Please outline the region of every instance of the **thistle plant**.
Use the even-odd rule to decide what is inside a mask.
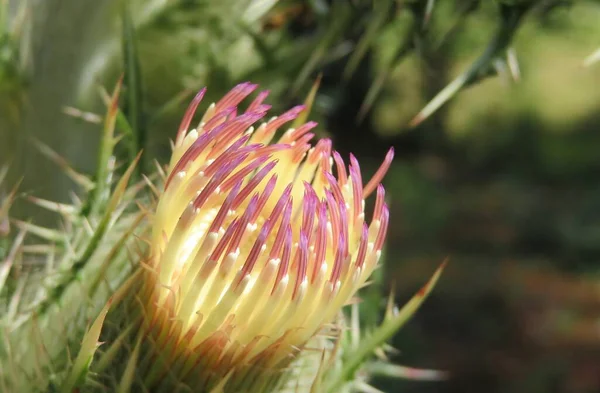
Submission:
[[[316,122],[304,122],[306,107],[301,105],[257,125],[271,107],[263,103],[269,92],[260,92],[246,107],[241,104],[258,86],[245,82],[208,107],[196,128],[191,128],[194,115],[206,90],[201,90],[190,105],[174,138],[171,162],[156,173],[128,186],[138,159],[131,164],[112,188],[116,165],[112,155],[119,88],[114,93],[106,120],[100,165],[95,181],[70,172],[88,192],[69,206],[33,198],[34,202],[63,214],[65,221],[63,230],[52,230],[15,220],[21,230],[2,265],[2,292],[2,343],[0,347],[0,386],[6,392],[84,391],[97,392],[336,392],[373,391],[368,384],[370,375],[378,370],[400,377],[407,370],[376,359],[374,353],[386,353],[385,343],[419,307],[437,280],[442,269],[399,311],[389,303],[382,325],[360,329],[359,306],[353,299],[378,265],[390,220],[381,182],[394,157],[391,149],[370,181],[363,182],[358,161],[351,155],[348,166],[326,138],[311,145]],[[48,245],[24,244],[26,233],[47,239]],[[374,193],[375,202],[371,220],[367,220],[364,201]],[[27,266],[33,252],[46,255],[37,266]],[[341,311],[348,303],[354,303],[350,312]]]

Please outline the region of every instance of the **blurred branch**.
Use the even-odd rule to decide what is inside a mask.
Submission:
[[[600,61],[600,48],[599,48],[591,54],[585,59],[583,63],[584,67],[588,67]]]
[[[408,8],[403,8],[397,15],[394,22],[397,23],[401,31],[400,38],[395,42],[396,46],[390,49],[390,55],[382,61],[382,65],[373,82],[369,88],[357,115],[357,121],[362,121],[371,108],[383,88],[391,73],[410,52],[414,45],[414,38],[418,33],[420,26],[417,16]]]
[[[449,100],[463,88],[487,76],[487,74],[493,62],[511,43],[514,36],[523,18],[532,6],[529,4],[525,4],[518,6],[510,6],[499,3],[499,8],[501,17],[497,32],[493,37],[481,56],[473,63],[469,69],[456,78],[433,98],[410,122],[410,126],[414,127],[420,124]]]
[[[392,13],[392,9],[393,3],[388,1],[382,0],[384,1],[375,1],[373,7],[373,15],[370,16],[370,21],[350,57],[343,72],[343,78],[347,80],[352,77],[360,62],[364,57],[367,51],[372,45],[381,29]]]
[[[296,93],[304,84],[311,74],[324,59],[334,43],[340,38],[351,19],[352,14],[350,5],[340,2],[335,2],[329,16],[329,22],[317,45],[313,50],[309,58],[293,84],[292,89]]]

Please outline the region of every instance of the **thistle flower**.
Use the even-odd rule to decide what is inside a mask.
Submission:
[[[340,155],[331,149],[331,141],[326,138],[311,146],[313,121],[287,130],[276,143],[271,143],[278,130],[299,115],[305,108],[298,106],[254,128],[253,124],[265,117],[270,106],[262,104],[269,92],[260,92],[243,113],[239,113],[238,105],[256,89],[256,85],[244,82],[208,108],[197,128],[189,131],[190,122],[206,90],[201,90],[189,107],[177,134],[165,183],[152,223],[151,252],[143,278],[142,300],[145,308],[145,318],[155,350],[161,356],[162,368],[190,386],[200,384],[210,389],[227,380],[225,391],[273,391],[284,371],[314,336],[335,319],[340,310],[365,283],[377,265],[388,227],[389,213],[380,181],[390,166],[394,152],[390,150],[380,168],[367,184],[363,184],[357,160],[351,155],[348,167]],[[364,200],[373,193],[377,195],[371,224],[365,221]]]
[[[119,82],[114,90],[105,123],[96,183],[73,170],[48,147],[40,144],[40,151],[61,166],[86,192],[72,206],[34,198],[32,202],[63,215],[66,223],[64,232],[16,220],[19,234],[9,241],[10,251],[0,267],[0,390],[10,392],[163,392],[342,393],[374,391],[368,384],[370,376],[380,371],[389,376],[415,376],[415,371],[373,359],[373,353],[385,353],[385,343],[414,313],[439,279],[442,266],[419,292],[398,311],[390,301],[382,325],[361,329],[356,303],[348,319],[340,310],[366,281],[378,262],[387,229],[389,215],[380,181],[392,162],[392,150],[373,178],[363,186],[358,163],[351,155],[348,168],[327,139],[310,146],[312,121],[282,133],[277,143],[269,143],[287,122],[301,123],[303,107],[297,107],[255,128],[251,126],[265,116],[269,106],[262,104],[268,93],[262,91],[240,116],[236,107],[257,88],[247,83],[237,86],[219,102],[210,106],[196,129],[188,130],[204,91],[191,103],[177,134],[168,173],[158,170],[164,180],[163,191],[149,183],[154,176],[128,186],[139,154],[114,186],[110,187],[115,167],[112,153],[115,145],[114,126],[118,112]],[[47,253],[45,269],[24,269],[20,261],[30,253]],[[365,222],[364,199],[376,192],[371,224]],[[41,237],[49,244],[24,244],[26,234]],[[158,202],[145,210],[149,188],[158,196]],[[438,372],[427,370],[419,378],[444,377]],[[130,252],[135,245],[141,258],[138,265]],[[18,280],[7,286],[9,276]]]

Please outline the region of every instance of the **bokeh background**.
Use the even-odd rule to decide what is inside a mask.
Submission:
[[[435,292],[405,329],[395,338],[397,363],[419,368],[448,370],[452,378],[443,382],[378,380],[381,389],[390,392],[600,393],[600,60],[600,5],[597,1],[475,0],[305,0],[94,0],[1,0],[0,11],[0,164],[9,164],[9,185],[21,181],[20,191],[53,200],[66,200],[77,188],[65,173],[40,153],[40,142],[55,150],[76,172],[94,172],[105,96],[123,73],[126,83],[121,107],[128,122],[121,124],[120,160],[128,160],[139,149],[144,148],[143,170],[151,171],[154,159],[165,160],[179,120],[193,92],[208,85],[210,102],[239,82],[251,79],[272,91],[271,102],[277,110],[302,102],[317,79],[321,81],[311,116],[321,124],[320,136],[330,136],[343,156],[353,151],[368,174],[374,171],[390,145],[396,149],[396,158],[385,181],[391,204],[392,220],[381,289],[394,292],[399,304],[407,300],[447,256],[451,260]],[[12,214],[48,225],[61,225],[57,220],[18,198]],[[444,105],[427,105],[440,91],[446,92]]]

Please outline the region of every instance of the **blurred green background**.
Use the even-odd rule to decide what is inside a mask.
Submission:
[[[48,199],[67,200],[75,187],[70,179],[38,151],[35,140],[50,146],[78,172],[93,173],[104,107],[102,88],[110,90],[123,72],[126,84],[121,107],[128,121],[120,147],[121,160],[128,160],[140,147],[145,150],[144,170],[152,171],[152,159],[166,160],[179,119],[192,94],[203,85],[209,88],[207,101],[215,100],[238,82],[251,80],[272,91],[271,101],[276,112],[303,101],[316,78],[322,77],[311,117],[321,122],[321,136],[328,135],[345,158],[352,151],[368,174],[374,171],[390,145],[398,152],[385,182],[393,214],[386,258],[386,289],[395,288],[398,303],[406,301],[446,256],[450,265],[430,299],[395,340],[398,364],[450,371],[448,382],[380,381],[380,389],[392,392],[600,392],[600,62],[594,62],[600,43],[600,5],[597,1],[387,0],[372,1],[280,0],[97,0],[1,0],[0,8],[0,164],[9,163],[12,184],[22,179],[21,191]],[[467,79],[447,97],[449,101],[427,116],[414,118],[444,87],[470,69]],[[58,226],[59,222],[20,199],[11,214]]]

